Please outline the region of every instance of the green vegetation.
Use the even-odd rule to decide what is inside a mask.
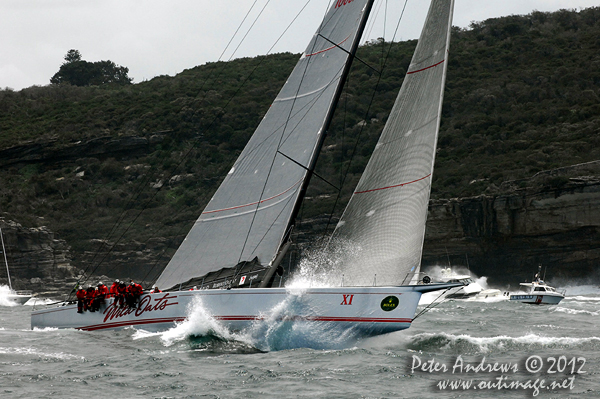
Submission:
[[[62,65],[59,70],[49,81],[53,84],[58,84],[65,83],[77,86],[84,86],[110,84],[124,85],[131,84],[132,79],[128,77],[128,68],[119,66],[111,61],[88,62],[81,59],[81,55],[79,51],[73,49],[68,51],[65,57],[65,61]]]
[[[72,245],[75,253],[92,250],[90,239],[104,238],[142,243],[152,237],[173,238],[175,247],[206,204],[261,119],[298,59],[298,55],[286,53],[207,64],[184,71],[175,77],[162,76],[137,84],[131,84],[125,67],[121,86],[91,79],[83,84],[69,80],[67,66],[82,62],[80,55],[69,52],[54,84],[17,91],[0,89],[0,208],[6,216],[28,226],[46,224]],[[536,12],[529,15],[489,19],[464,30],[455,28],[453,33],[432,195],[433,199],[499,193],[502,182],[527,178],[541,171],[600,159],[600,7],[580,11]],[[337,193],[328,183],[338,186],[343,182],[342,195],[335,212],[341,212],[377,140],[409,64],[416,41],[389,44],[378,40],[360,47],[358,56],[374,68],[355,63],[319,162],[318,171],[329,183],[314,178],[302,216],[310,217],[331,212]],[[132,136],[145,139],[145,145],[123,147],[123,141]],[[566,177],[548,179],[546,184],[560,188],[567,183]],[[381,77],[376,73],[389,49],[389,57]],[[371,102],[373,86],[377,85],[377,95]]]

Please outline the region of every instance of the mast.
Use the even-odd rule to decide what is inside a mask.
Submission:
[[[12,292],[12,287],[9,269],[8,265],[6,252],[3,237],[2,230],[0,227],[0,240],[2,243],[2,252],[4,257],[7,273],[9,287]]]
[[[361,19],[355,40],[349,52],[350,56],[345,64],[344,68],[340,77],[340,83],[337,87],[331,103],[323,123],[320,135],[315,147],[313,154],[307,167],[307,174],[301,185],[296,203],[294,205],[285,235],[275,258],[282,259],[281,253],[282,249],[286,250],[290,247],[285,245],[289,238],[292,230],[292,226],[294,226],[307,190],[309,184],[315,169],[318,158],[321,151],[343,89],[344,83],[348,76],[363,33],[374,2],[374,0],[368,0],[365,6],[363,15]],[[260,287],[264,287],[268,286],[270,280],[279,262],[274,262],[261,283]]]

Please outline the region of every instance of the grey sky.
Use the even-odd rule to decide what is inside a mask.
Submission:
[[[0,0],[0,88],[8,87],[17,90],[34,85],[47,85],[51,76],[58,70],[68,49],[78,49],[86,61],[110,60],[129,69],[129,76],[138,82],[160,75],[174,75],[186,69],[209,62],[234,58],[286,51],[297,53],[302,52],[325,12],[330,0],[256,0],[253,10],[224,55],[220,56],[255,0]],[[534,10],[553,11],[560,9],[579,9],[598,5],[598,0],[456,0],[454,26],[466,27],[473,21],[514,14],[527,14]],[[391,40],[399,9],[404,5],[404,0],[376,0],[374,11],[377,18],[372,28],[368,26],[365,40],[385,36],[387,40]],[[410,0],[396,40],[404,40],[418,37],[429,0]],[[282,39],[271,49],[277,39],[305,5],[304,10]],[[250,34],[238,45],[266,3],[266,8],[257,20]],[[382,27],[387,3],[387,21],[385,35]]]

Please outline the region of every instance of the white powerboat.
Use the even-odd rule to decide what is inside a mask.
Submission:
[[[533,304],[558,304],[565,296],[565,291],[559,292],[553,287],[546,285],[543,280],[538,280],[540,281],[528,283],[520,283],[521,286],[526,287],[526,293],[519,293],[510,295],[510,300],[512,301]]]

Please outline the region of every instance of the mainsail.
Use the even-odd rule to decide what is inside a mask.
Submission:
[[[439,128],[452,18],[453,0],[433,0],[407,74],[379,141],[354,193],[333,235],[333,243],[339,242],[353,247],[352,258],[344,259],[339,272],[344,273],[344,285],[372,285],[378,281],[387,285],[402,283],[409,272],[418,270],[420,265],[437,139]]]
[[[213,197],[157,281],[156,285],[166,289],[216,271],[256,259],[260,265],[267,266],[272,262],[289,230],[299,201],[314,164],[348,67],[359,41],[372,5],[372,0],[337,0],[332,5],[295,68],[250,140]]]

